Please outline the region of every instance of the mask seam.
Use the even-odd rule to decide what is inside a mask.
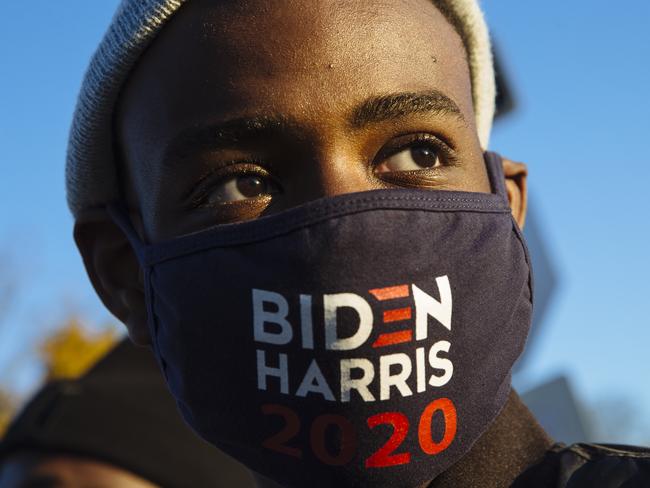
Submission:
[[[159,359],[158,363],[161,371],[166,383],[169,384],[167,372],[167,365],[160,351],[158,338],[159,332],[159,326],[155,311],[155,294],[153,288],[153,274],[155,271],[154,267],[150,266],[146,266],[147,282],[148,297],[146,297],[147,306],[148,326],[155,355]]]
[[[212,234],[207,234],[199,237],[195,234],[190,234],[177,238],[182,239],[193,237],[193,241],[185,243],[180,241],[167,241],[168,249],[161,250],[153,246],[145,249],[144,257],[147,265],[153,265],[178,258],[202,250],[208,246],[217,247],[229,247],[235,245],[246,245],[283,236],[323,222],[333,218],[341,218],[360,213],[378,210],[411,211],[419,211],[431,213],[436,212],[470,212],[493,214],[501,214],[510,213],[510,209],[496,210],[480,210],[474,209],[462,210],[457,208],[449,209],[405,208],[359,208],[345,213],[332,215],[328,213],[317,216],[307,216],[286,222],[281,226],[270,228],[254,229],[250,231],[242,231],[238,234],[222,237]],[[199,231],[208,232],[213,229]],[[159,242],[158,246],[166,244]]]
[[[528,284],[531,298],[531,302],[534,312],[534,276],[532,262],[528,248],[522,231],[517,224],[515,219],[511,215],[512,224],[515,234],[523,248],[525,259],[529,269],[529,273]]]

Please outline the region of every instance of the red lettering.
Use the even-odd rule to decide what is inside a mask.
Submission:
[[[318,416],[313,422],[310,434],[311,447],[316,457],[325,464],[329,465],[338,466],[346,464],[351,461],[355,454],[357,449],[357,439],[354,427],[348,419],[340,415],[327,414]],[[340,445],[339,452],[334,455],[329,452],[325,445],[325,435],[328,427],[335,427],[339,429],[340,435]]]
[[[291,409],[282,405],[272,404],[266,404],[261,407],[262,412],[266,415],[278,415],[284,418],[285,424],[283,428],[279,432],[263,441],[262,446],[271,450],[285,454],[294,457],[301,458],[302,454],[301,450],[293,447],[287,446],[286,443],[295,437],[300,432],[300,420],[297,414]]]
[[[373,468],[392,466],[410,463],[410,453],[406,453],[392,454],[402,443],[406,437],[409,429],[409,423],[408,419],[404,414],[397,412],[386,412],[371,416],[367,420],[368,426],[372,429],[379,425],[388,424],[393,427],[393,431],[386,443],[366,460],[365,466]]]
[[[418,430],[419,443],[423,451],[430,455],[435,455],[447,449],[455,437],[457,429],[457,413],[454,405],[450,399],[446,398],[441,398],[435,400],[428,405],[423,412],[420,419]],[[433,416],[438,411],[442,412],[445,424],[445,429],[443,437],[439,442],[435,442],[432,438],[432,428]]]

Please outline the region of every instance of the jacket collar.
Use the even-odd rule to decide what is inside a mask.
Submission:
[[[533,415],[523,403],[515,391],[511,390],[508,400],[504,408],[484,434],[480,437],[468,453],[458,462],[439,476],[429,484],[427,488],[499,488],[508,486],[527,468],[540,461],[554,442],[539,424]]]

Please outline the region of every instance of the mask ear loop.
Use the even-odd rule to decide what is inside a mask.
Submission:
[[[128,215],[128,210],[122,201],[118,200],[115,200],[106,204],[106,209],[113,220],[124,233],[129,241],[134,252],[141,266],[145,269],[150,265],[146,249],[147,244],[143,242],[137,233]]]
[[[150,332],[151,342],[157,362],[166,381],[167,379],[167,368],[166,363],[160,354],[160,349],[158,343],[158,325],[155,318],[153,300],[154,302],[154,296],[151,285],[152,266],[148,250],[148,246],[138,235],[129,217],[127,208],[123,202],[119,200],[115,200],[106,204],[106,209],[113,220],[124,233],[129,241],[144,274],[144,285],[145,301],[147,312],[147,324]]]
[[[497,152],[486,151],[484,154],[484,158],[491,187],[493,193],[502,196],[507,203],[509,202],[505,183],[505,176],[503,172],[503,167],[502,158]]]
[[[492,189],[495,194],[500,195],[504,199],[505,203],[509,205],[509,201],[505,183],[505,176],[503,170],[503,161],[501,156],[495,152],[485,151],[484,157]],[[532,263],[528,247],[522,231],[519,227],[512,214],[511,217],[514,231],[518,238],[524,250],[526,261],[530,270],[529,277],[529,288],[531,299],[531,303],[534,307],[534,276],[532,268]]]

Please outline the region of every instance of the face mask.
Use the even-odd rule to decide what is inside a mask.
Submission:
[[[499,155],[485,154],[493,194],[409,189],[383,189],[324,198],[252,221],[221,225],[153,244],[142,244],[119,203],[109,205],[111,215],[127,234],[144,269],[146,302],[154,352],[185,420],[199,435],[257,472],[287,487],[416,487],[439,474],[463,457],[502,409],[510,391],[510,369],[524,347],[532,314],[532,282],[526,245],[509,209]]]

